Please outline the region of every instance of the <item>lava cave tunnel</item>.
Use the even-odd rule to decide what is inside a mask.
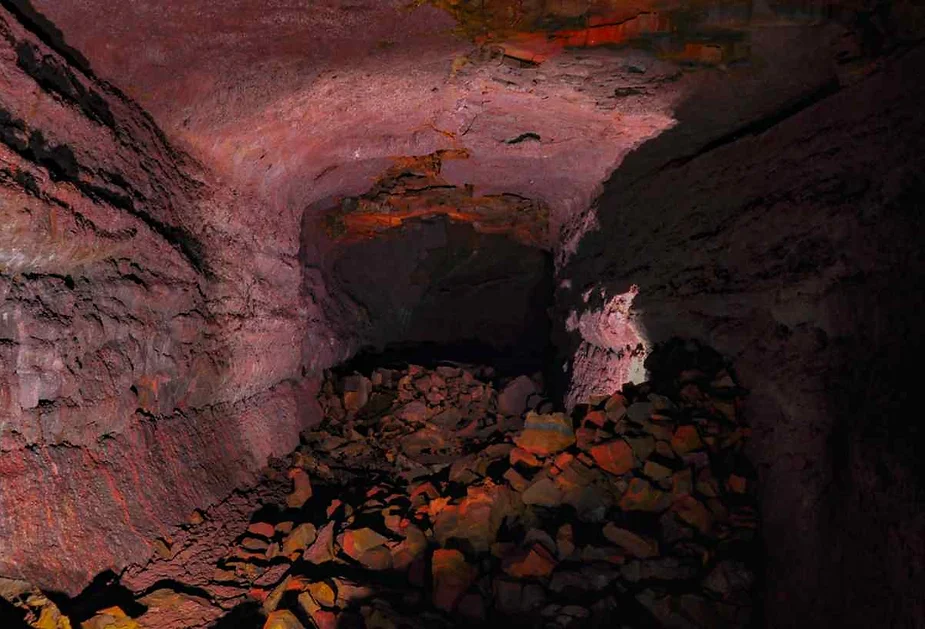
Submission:
[[[0,1],[0,628],[67,629],[551,627],[708,628],[925,627],[925,442],[914,393],[924,342],[925,8],[914,0],[273,0]]]

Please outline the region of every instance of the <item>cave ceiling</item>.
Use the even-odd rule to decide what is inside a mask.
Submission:
[[[443,155],[438,171],[414,172],[445,194],[418,194],[397,212],[405,218],[446,212],[432,207],[463,206],[451,218],[473,222],[491,232],[508,230],[519,240],[552,249],[583,232],[580,216],[599,192],[600,184],[629,151],[675,125],[674,110],[694,85],[733,73],[749,72],[753,30],[771,25],[812,23],[816,16],[807,6],[741,2],[670,3],[572,0],[513,2],[509,0],[416,2],[369,0],[182,1],[113,3],[96,0],[68,3],[36,0],[34,6],[61,28],[68,43],[87,57],[97,74],[122,88],[151,114],[173,143],[189,152],[235,192],[250,197],[268,222],[292,227],[307,207],[319,210],[319,228],[351,229],[359,238],[396,224],[355,199],[385,185],[402,157]],[[344,214],[360,205],[362,216],[344,221]],[[512,218],[506,227],[501,206],[506,206]]]

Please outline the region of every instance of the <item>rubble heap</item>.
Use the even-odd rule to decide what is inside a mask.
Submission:
[[[189,525],[184,554],[167,549],[126,581],[146,591],[146,613],[134,619],[111,607],[81,625],[83,629],[182,626],[249,626],[276,629],[367,627],[443,627],[509,624],[518,627],[745,627],[751,622],[758,522],[753,472],[742,452],[748,432],[738,409],[743,392],[719,357],[700,346],[679,342],[654,355],[648,364],[653,380],[578,407],[570,414],[555,412],[542,396],[539,380],[520,376],[496,391],[488,369],[446,364],[431,370],[416,366],[327,378],[320,399],[326,418],[287,461],[278,464],[266,482],[286,485],[286,493],[272,492],[221,556],[208,555],[210,512]],[[204,555],[216,564],[207,579],[192,582],[172,599],[162,589],[166,567],[182,562],[187,569]],[[162,608],[153,591],[169,606],[186,605],[188,619]]]

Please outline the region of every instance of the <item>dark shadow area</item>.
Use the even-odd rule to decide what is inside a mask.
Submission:
[[[401,369],[413,364],[432,369],[438,366],[473,365],[490,367],[493,373],[479,374],[491,381],[544,371],[548,363],[547,359],[552,351],[548,344],[543,348],[544,352],[538,355],[530,348],[525,352],[518,347],[498,348],[476,339],[462,339],[448,344],[406,342],[390,344],[381,350],[370,347],[362,349],[357,355],[333,369],[334,373],[345,374],[354,372],[367,373],[378,367]]]
[[[404,351],[418,360],[481,358],[508,371],[520,365],[541,366],[549,351],[550,322],[549,314],[553,293],[553,265],[550,253],[521,244],[507,236],[479,233],[470,225],[440,218],[413,222],[372,239],[345,246],[329,265],[329,282],[340,291],[357,323],[351,329],[371,348],[387,348],[388,360]],[[429,347],[450,352],[428,358]]]
[[[142,614],[147,608],[137,602],[133,592],[120,583],[119,576],[110,570],[98,574],[76,597],[69,597],[61,593],[49,592],[45,594],[55,603],[64,615],[70,618],[73,623],[79,624],[89,619],[102,609],[117,606],[130,616],[135,617]]]
[[[29,625],[25,621],[25,611],[16,607],[4,599],[0,597],[0,626],[11,629],[29,629]]]
[[[374,238],[345,246],[327,266],[328,286],[340,303],[335,322],[364,343],[355,356],[335,368],[336,373],[369,372],[376,367],[402,367],[412,363],[427,367],[455,363],[490,366],[495,373],[484,376],[497,383],[516,375],[542,373],[546,379],[562,377],[549,369],[555,352],[551,344],[551,308],[553,301],[553,262],[550,253],[518,243],[508,236],[478,233],[471,225],[438,218],[410,222]]]
[[[925,271],[923,211],[925,156],[922,82],[912,77],[925,58],[923,46],[906,43],[888,48],[890,56],[868,62],[867,75],[835,88],[835,66],[824,54],[777,85],[769,81],[762,94],[733,79],[713,93],[694,93],[676,111],[677,125],[630,154],[608,182],[596,206],[600,229],[585,236],[563,272],[574,284],[557,294],[557,320],[601,308],[609,298],[638,285],[637,322],[651,342],[678,335],[700,339],[735,359],[743,384],[753,392],[746,405],[754,426],[751,449],[763,484],[766,554],[764,626],[925,626],[925,544],[920,532],[925,529],[925,445],[914,395],[925,339],[920,313],[925,309]],[[560,365],[567,365],[582,340],[578,332],[555,331]],[[586,304],[581,296],[592,287],[596,289]]]
[[[260,629],[266,620],[259,604],[255,602],[246,602],[238,605],[230,612],[224,616],[211,626],[211,629]]]

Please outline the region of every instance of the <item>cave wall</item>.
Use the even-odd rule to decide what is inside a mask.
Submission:
[[[586,236],[564,270],[557,295],[560,321],[574,323],[559,330],[566,359],[582,345],[596,342],[573,322],[613,311],[618,299],[639,288],[631,307],[610,322],[640,332],[649,344],[676,335],[700,338],[731,357],[750,394],[746,409],[753,425],[752,454],[761,475],[767,570],[767,626],[881,626],[924,627],[925,555],[922,474],[923,439],[913,395],[925,334],[921,321],[925,265],[921,250],[925,228],[922,217],[925,194],[925,85],[916,76],[925,61],[925,48],[903,47],[850,81],[839,83],[680,156],[671,131],[632,153],[607,183],[596,208],[601,229]],[[597,339],[596,373],[605,374],[618,369],[623,356]],[[678,134],[699,109],[695,96],[678,110]],[[594,378],[595,369],[583,364],[579,379]]]
[[[227,217],[244,214],[250,200],[225,191],[200,165],[172,147],[148,115],[113,86],[96,77],[86,60],[63,42],[57,29],[19,1],[0,4],[0,575],[29,579],[44,587],[76,592],[97,572],[147,558],[152,541],[186,518],[193,509],[214,503],[253,478],[269,456],[291,451],[301,427],[313,419],[311,382],[301,380],[300,331],[309,314],[297,304],[300,269],[282,248],[270,249],[242,239],[249,227]]]

